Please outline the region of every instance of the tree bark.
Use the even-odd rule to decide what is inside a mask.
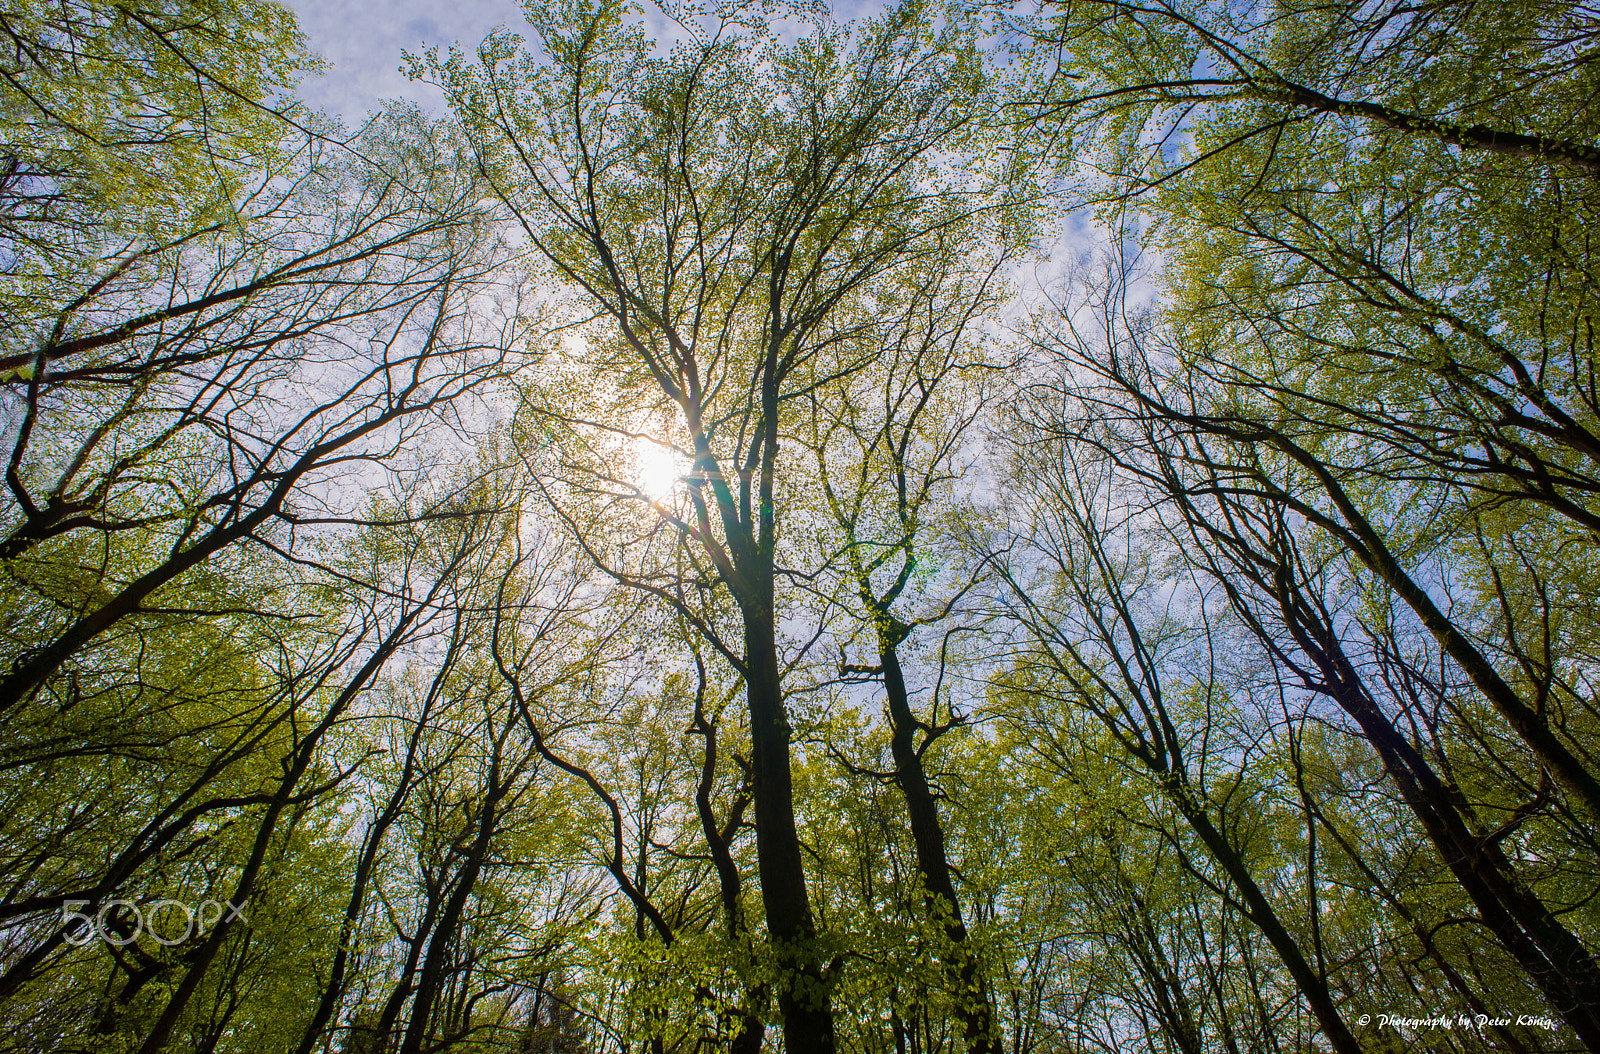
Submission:
[[[728,940],[740,943],[748,938],[748,926],[742,903],[742,880],[728,843],[738,826],[748,799],[741,794],[732,807],[725,827],[719,826],[711,800],[717,770],[717,749],[716,726],[706,717],[704,709],[705,671],[700,665],[700,684],[693,730],[704,738],[704,748],[701,776],[696,792],[696,808],[718,878]],[[730,1015],[738,1021],[739,1030],[730,1043],[729,1054],[760,1054],[765,1036],[765,1025],[758,1014],[767,997],[763,987],[746,985],[742,995],[743,1004]]]
[[[879,651],[891,728],[890,750],[895,766],[895,777],[905,801],[918,864],[930,909],[939,920],[953,951],[947,965],[957,986],[963,1033],[969,1050],[978,1054],[1004,1054],[977,954],[970,946],[948,861],[944,834],[934,797],[913,738],[918,724],[912,711],[894,636],[901,629],[883,613],[879,617]]]
[[[746,675],[752,739],[752,779],[757,837],[757,854],[767,927],[781,971],[776,994],[784,1020],[784,1043],[787,1054],[832,1054],[836,1046],[829,989],[815,945],[816,932],[805,879],[804,860],[794,816],[790,761],[791,729],[782,697],[771,602],[745,607]]]
[[[1216,861],[1221,865],[1236,889],[1250,919],[1268,940],[1288,971],[1329,1043],[1338,1054],[1362,1054],[1363,1048],[1350,1032],[1335,1006],[1325,978],[1310,965],[1295,938],[1286,928],[1239,855],[1212,822],[1206,811],[1192,796],[1186,782],[1169,772],[1163,777],[1162,789]]]
[[[494,835],[498,817],[497,808],[512,786],[514,776],[502,780],[500,750],[504,741],[504,733],[495,745],[495,756],[491,764],[485,796],[479,812],[474,840],[457,874],[455,886],[430,940],[412,1005],[410,1020],[398,1054],[421,1054],[427,1041],[428,1028],[434,1002],[444,974],[445,962],[469,900],[475,888]],[[506,732],[512,726],[508,718]]]

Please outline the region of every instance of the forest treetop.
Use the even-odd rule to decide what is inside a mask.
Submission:
[[[404,59],[444,93],[446,114],[393,103],[352,133],[295,102],[297,77],[318,67],[289,12],[265,2],[10,3],[0,18],[0,377],[7,441],[0,542],[0,1051],[761,1054],[1409,1049],[1397,1017],[1476,1021],[1427,1038],[1442,1051],[1600,1049],[1600,399],[1594,375],[1597,12],[1568,3],[1067,0],[1031,6],[909,0],[847,25],[818,3],[689,6],[529,0],[527,30]],[[1012,281],[1054,249],[1062,281],[1028,302]],[[1072,255],[1054,241],[1073,225],[1105,234],[1100,250]]]

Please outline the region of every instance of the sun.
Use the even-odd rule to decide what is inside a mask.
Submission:
[[[669,495],[682,474],[679,457],[671,448],[648,438],[640,437],[633,441],[634,467],[633,472],[635,485],[651,499],[658,500]]]

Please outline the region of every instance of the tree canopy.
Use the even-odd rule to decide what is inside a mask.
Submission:
[[[21,3],[0,14],[0,385],[6,440],[0,544],[0,1051],[352,1054],[1014,1054],[1600,1050],[1600,397],[1595,383],[1593,230],[1600,198],[1597,12],[1565,2],[1058,0],[1035,6],[904,0],[845,23],[821,3],[680,5],[528,0],[526,30],[402,57],[446,102],[442,113],[395,101],[351,129],[296,102],[301,77],[321,67],[288,10],[263,2]]]

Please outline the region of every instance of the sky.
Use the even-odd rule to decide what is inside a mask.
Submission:
[[[528,28],[520,0],[280,0],[297,15],[311,48],[333,66],[327,73],[303,81],[300,96],[312,108],[343,117],[348,127],[356,127],[386,99],[406,98],[436,110],[443,110],[442,94],[430,85],[409,81],[400,70],[402,52],[460,43],[469,55],[490,31],[502,25],[526,36]],[[1031,290],[1055,285],[1068,265],[1101,244],[1105,235],[1080,215],[1056,235],[1047,259],[1020,264],[1016,279],[1027,292],[1023,299],[1031,302],[1036,296]],[[872,15],[887,7],[889,0],[835,0],[834,17],[839,21]],[[662,35],[668,32],[668,22],[645,0],[646,22],[660,22]]]
[[[469,53],[494,28],[503,24],[518,32],[526,26],[518,0],[293,0],[281,0],[298,18],[312,49],[333,65],[331,71],[303,82],[300,95],[311,107],[344,116],[349,123],[356,123],[385,99],[405,97],[437,108],[443,100],[439,92],[430,86],[410,82],[400,70],[402,50],[419,51],[423,48],[460,42]]]
[[[491,30],[502,25],[523,34],[527,27],[520,0],[281,0],[297,17],[312,49],[333,65],[323,76],[307,78],[301,88],[301,98],[313,108],[344,117],[353,126],[387,99],[407,98],[430,107],[442,107],[442,95],[429,85],[410,82],[400,70],[402,50],[418,51],[459,42],[469,55]],[[878,0],[842,0],[835,8],[835,17],[842,20],[883,9]]]

